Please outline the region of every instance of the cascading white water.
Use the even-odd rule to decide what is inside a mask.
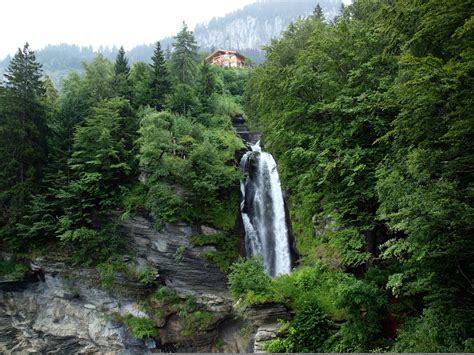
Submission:
[[[246,235],[245,241],[247,255],[251,256],[255,255],[263,257],[264,264],[267,271],[271,276],[275,276],[291,272],[291,257],[288,230],[283,196],[275,160],[271,154],[262,152],[259,141],[243,157],[241,161],[241,169],[248,174],[246,180],[241,182],[242,201],[241,206],[241,213]]]

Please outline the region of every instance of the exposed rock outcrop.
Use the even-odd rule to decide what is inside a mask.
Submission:
[[[159,275],[157,282],[184,296],[192,295],[199,308],[213,313],[214,321],[205,329],[184,339],[181,334],[182,323],[174,312],[157,324],[159,335],[156,340],[140,341],[132,337],[126,326],[113,320],[110,315],[116,312],[124,316],[130,314],[148,318],[138,305],[154,289],[121,272],[115,273],[112,289],[108,292],[101,288],[97,269],[75,268],[62,262],[52,261],[45,258],[35,259],[29,269],[41,270],[40,275],[23,281],[0,283],[0,351],[77,353],[86,352],[108,351],[134,353],[145,353],[149,348],[159,347],[168,351],[218,351],[215,343],[231,352],[239,351],[234,344],[219,341],[221,323],[233,325],[232,307],[226,284],[226,275],[208,260],[201,256],[202,252],[211,250],[212,246],[195,247],[190,241],[191,236],[197,234],[215,234],[217,230],[204,226],[191,226],[183,224],[166,225],[160,230],[155,229],[153,219],[142,216],[135,216],[123,221],[116,212],[112,217],[118,222],[127,241],[129,257],[124,258],[124,263],[136,265],[151,265]]]
[[[97,277],[95,270],[85,269],[72,269],[61,263],[54,263],[38,259],[34,263],[44,271],[43,280],[31,281],[26,285],[20,281],[21,287],[16,289],[11,287],[7,290],[0,291],[0,352],[13,352],[68,353],[106,351],[119,351],[126,350],[130,353],[142,353],[149,348],[144,342],[134,339],[124,325],[115,322],[105,317],[107,312],[114,311],[127,314],[138,305],[132,300],[114,297],[92,285],[90,281]]]
[[[263,304],[261,305],[253,305],[248,307],[243,311],[243,315],[246,320],[250,322],[254,330],[254,335],[251,339],[248,351],[256,353],[264,353],[264,343],[270,340],[277,338],[280,335],[278,331],[279,327],[278,320],[289,320],[292,316],[288,309],[284,305],[278,304]]]
[[[207,246],[201,247],[193,246],[190,240],[191,235],[202,234],[200,226],[192,226],[184,224],[166,224],[161,230],[157,230],[152,217],[135,216],[123,221],[117,213],[114,217],[121,227],[123,234],[128,239],[129,253],[135,256],[139,263],[148,262],[155,266],[159,273],[162,282],[167,286],[179,292],[197,294],[210,294],[228,298],[226,275],[207,259],[200,255],[206,250]]]

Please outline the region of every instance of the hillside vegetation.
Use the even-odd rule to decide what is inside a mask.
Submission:
[[[291,216],[303,267],[286,280],[274,280],[276,292],[270,299],[284,297],[297,311],[297,315],[284,343],[286,351],[361,351],[386,350],[412,352],[428,352],[473,351],[474,295],[473,291],[474,255],[473,223],[474,219],[473,181],[474,103],[472,96],[474,86],[473,5],[471,1],[393,1],[357,0],[341,14],[333,24],[326,23],[321,13],[304,20],[298,20],[287,29],[282,38],[267,48],[267,61],[253,72],[246,95],[246,112],[263,133],[266,146],[277,158],[284,187],[288,193]],[[341,310],[346,321],[341,328],[318,335],[318,342],[313,343],[301,338],[301,332],[316,332],[305,326],[312,322],[310,311],[316,306],[324,311],[321,319],[332,318],[337,323]],[[352,281],[339,271],[345,271],[356,276]],[[294,282],[299,291],[294,294],[289,282]],[[274,352],[282,347],[270,347]]]
[[[0,153],[3,158],[0,164],[0,243],[2,250],[23,253],[53,245],[75,263],[93,265],[110,260],[124,252],[124,240],[110,217],[110,212],[120,210],[126,219],[133,213],[150,214],[156,220],[157,228],[164,222],[202,223],[219,228],[224,233],[219,241],[225,244],[225,234],[232,231],[239,202],[238,191],[240,175],[234,156],[244,145],[232,130],[230,117],[240,111],[241,88],[248,72],[214,67],[200,61],[193,35],[184,24],[182,30],[176,37],[173,54],[167,62],[158,42],[150,64],[139,62],[130,67],[122,47],[113,63],[100,54],[84,67],[83,78],[72,70],[63,83],[63,90],[58,94],[48,76],[42,77],[42,68],[27,44],[10,61],[4,85],[0,87]]]

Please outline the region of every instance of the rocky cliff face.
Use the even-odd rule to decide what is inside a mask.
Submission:
[[[126,220],[121,220],[118,213],[111,216],[120,225],[122,232],[128,243],[128,255],[123,258],[124,264],[135,267],[142,265],[152,265],[159,275],[153,285],[147,285],[123,272],[117,272],[111,289],[105,290],[101,285],[99,274],[95,268],[75,267],[46,256],[36,258],[27,262],[29,269],[28,276],[19,281],[0,280],[0,353],[29,353],[33,352],[67,354],[103,352],[126,354],[140,354],[154,352],[262,352],[263,342],[278,336],[277,319],[287,319],[291,316],[282,305],[265,305],[248,307],[236,316],[226,285],[226,275],[210,262],[201,256],[203,252],[212,250],[213,246],[197,247],[190,242],[190,237],[196,234],[213,234],[219,231],[205,226],[193,226],[182,224],[166,225],[160,230],[156,230],[153,219],[143,216],[134,216]],[[175,293],[181,303],[192,298],[198,310],[213,316],[205,326],[183,335],[186,320],[175,307],[168,307],[157,302],[160,318],[143,305],[160,284]],[[117,318],[130,316],[154,319],[158,336],[139,340],[133,337],[129,329]]]
[[[267,0],[257,2],[225,16],[220,18],[214,18],[209,23],[196,26],[195,31],[195,36],[200,47],[208,49],[215,48],[226,48],[244,51],[249,49],[260,50],[262,46],[270,43],[272,39],[279,38],[282,33],[288,26],[292,22],[299,16],[308,16],[312,13],[318,1],[310,0]],[[342,4],[342,0],[320,0],[319,3],[327,19],[332,19],[337,15]]]
[[[110,295],[90,282],[98,277],[93,269],[72,269],[61,263],[37,259],[35,267],[43,270],[43,278],[21,285],[16,290],[10,282],[8,291],[0,290],[0,352],[13,352],[70,353],[104,351],[118,351],[127,350],[132,353],[142,353],[150,347],[157,346],[151,341],[147,343],[134,339],[123,324],[108,320],[105,316],[108,311],[115,311],[125,314],[139,314],[138,306],[133,300]],[[5,289],[5,284],[0,284],[0,288]]]
[[[35,259],[29,266],[37,272],[27,281],[16,282],[0,281],[0,351],[77,353],[83,352],[110,351],[132,353],[142,353],[155,349],[194,352],[226,351],[231,352],[245,351],[246,344],[239,335],[241,321],[234,319],[231,302],[226,286],[226,275],[199,254],[213,247],[195,247],[189,242],[192,234],[217,233],[214,229],[205,226],[167,225],[161,230],[157,231],[152,220],[142,216],[136,216],[124,221],[119,219],[118,214],[113,216],[119,223],[128,242],[129,256],[124,258],[124,263],[132,263],[137,266],[146,263],[153,266],[159,275],[153,288],[119,273],[115,277],[113,288],[108,291],[102,289],[96,269],[75,268],[58,261],[49,260],[45,257]],[[165,285],[183,297],[192,296],[199,308],[213,314],[212,321],[206,327],[183,339],[182,332],[183,323],[174,310],[165,314],[158,324],[158,338],[142,341],[135,339],[121,322],[115,321],[111,314],[132,315],[143,317],[153,317],[141,308],[141,303],[158,284]]]

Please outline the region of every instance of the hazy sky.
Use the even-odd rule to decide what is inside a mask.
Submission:
[[[220,16],[254,2],[256,0],[79,0],[2,0],[0,6],[0,59],[9,54],[14,54],[18,48],[28,41],[33,49],[39,49],[48,44],[68,43],[82,45],[92,45],[96,48],[100,45],[118,46],[123,45],[126,50],[140,44],[148,44],[168,36],[173,36],[179,31],[182,21],[186,21],[192,30],[197,23],[209,21],[213,16]],[[351,0],[344,0],[345,4]]]

